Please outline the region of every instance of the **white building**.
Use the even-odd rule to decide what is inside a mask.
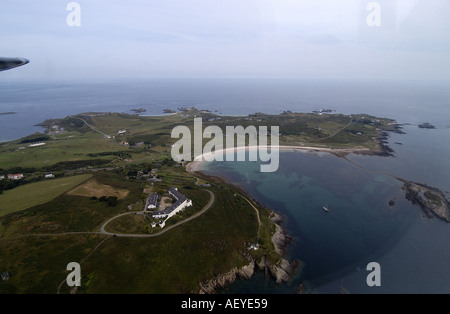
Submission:
[[[173,187],[169,189],[169,194],[175,198],[176,202],[169,207],[161,211],[157,211],[152,213],[152,217],[157,219],[162,218],[166,218],[166,220],[168,219],[179,212],[183,210],[187,207],[192,206],[192,202],[191,200],[186,198],[183,194],[178,191],[176,187]]]
[[[46,143],[44,142],[34,142],[36,143],[31,143],[27,146],[30,147],[36,147],[46,145]]]
[[[47,174],[46,173],[45,178],[54,178],[54,174]]]
[[[18,180],[23,178],[25,176],[21,173],[17,174],[8,174],[8,179],[13,180]]]

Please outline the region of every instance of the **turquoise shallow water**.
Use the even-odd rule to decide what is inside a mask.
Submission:
[[[325,153],[280,152],[280,169],[274,173],[260,173],[258,164],[253,162],[213,162],[204,165],[204,172],[223,177],[249,192],[255,199],[285,216],[285,226],[295,240],[289,248],[289,258],[299,259],[305,263],[302,273],[298,273],[290,283],[277,287],[267,281],[259,274],[249,281],[239,281],[225,291],[232,293],[294,293],[300,283],[307,282],[313,291],[324,293],[339,293],[342,287],[353,293],[383,293],[450,292],[450,278],[447,270],[450,265],[450,245],[446,239],[450,239],[450,226],[435,219],[431,220],[424,218],[420,208],[412,205],[404,197],[400,181],[387,176],[359,168],[345,160]],[[371,261],[379,262],[382,268],[382,287],[369,288],[366,283],[366,265]],[[329,213],[321,209],[326,203],[329,207]],[[389,200],[395,200],[395,206],[389,207]]]

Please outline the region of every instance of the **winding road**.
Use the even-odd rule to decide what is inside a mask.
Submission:
[[[192,220],[198,217],[203,214],[211,207],[215,200],[215,195],[212,191],[204,189],[206,191],[210,194],[210,199],[206,205],[202,209],[202,210],[187,218],[173,225],[167,227],[161,231],[157,233],[153,234],[130,234],[114,233],[106,231],[105,228],[111,221],[125,215],[143,213],[144,211],[135,212],[137,211],[123,213],[115,216],[107,220],[101,227],[100,231],[88,231],[55,233],[37,233],[21,235],[13,237],[8,238],[8,237],[0,239],[1,240],[15,239],[25,237],[47,237],[58,236],[71,235],[94,234],[101,234],[109,236],[124,237],[145,238],[152,237],[156,237],[163,234],[168,231],[182,224]]]
[[[326,137],[315,140],[313,141],[315,142],[319,142],[324,140],[329,139],[333,137],[351,125],[353,121],[353,118],[351,118],[348,124],[347,124],[343,127],[340,129],[336,131],[332,134]]]
[[[123,237],[129,237],[142,238],[155,237],[160,235],[182,224],[194,219],[198,217],[207,211],[211,207],[215,200],[215,196],[213,192],[205,189],[210,195],[210,199],[208,203],[204,206],[202,210],[187,218],[175,224],[168,227],[157,233],[153,234],[133,234],[113,233],[106,231],[105,228],[111,221],[122,216],[130,214],[135,214],[144,213],[144,211],[136,212],[131,212],[123,213],[119,215],[113,217],[108,220],[102,225],[100,233],[110,236]]]
[[[259,211],[253,204],[252,202],[245,197],[241,195],[238,196],[240,196],[245,200],[246,200],[251,207],[255,210],[257,217],[258,225],[257,238],[257,242],[259,241],[260,235],[261,222],[260,218]]]
[[[211,207],[215,200],[215,196],[213,192],[205,189],[210,195],[210,199],[208,203],[204,206],[202,210],[187,218],[173,225],[168,227],[157,233],[153,234],[128,234],[110,233],[105,230],[106,225],[115,219],[125,215],[131,214],[142,213],[145,211],[135,212],[129,212],[120,214],[109,219],[102,225],[100,232],[69,232],[63,234],[103,234],[108,236],[125,237],[143,238],[154,237],[158,236],[184,223],[194,219],[198,217],[207,211]],[[107,237],[100,242],[80,263],[80,264],[93,254],[106,240],[110,239],[110,237]],[[61,288],[66,281],[65,278],[59,285],[57,290],[57,294],[61,294],[60,293]],[[56,235],[54,234],[46,234],[45,236]],[[259,221],[259,214],[258,219]]]

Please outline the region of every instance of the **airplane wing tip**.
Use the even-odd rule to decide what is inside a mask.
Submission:
[[[8,58],[0,57],[0,71],[3,71],[15,68],[30,63],[30,60],[25,58]]]

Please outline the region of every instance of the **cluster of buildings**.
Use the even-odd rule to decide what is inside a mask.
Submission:
[[[7,174],[7,179],[12,180],[19,180],[23,178],[24,178],[24,177],[23,173],[18,173],[16,174]],[[4,175],[0,175],[0,179],[4,179],[5,177]]]
[[[161,228],[165,226],[165,221],[174,215],[183,210],[187,207],[192,206],[192,201],[182,194],[176,187],[171,187],[168,191],[171,196],[177,200],[173,204],[163,210],[157,211],[153,211],[151,214],[153,219],[166,219],[161,223],[159,224]],[[146,210],[151,210],[157,208],[157,202],[159,197],[157,193],[151,193],[148,197],[147,201]],[[152,227],[157,226],[153,222]]]
[[[141,141],[142,142],[134,143],[132,146],[127,140],[123,139],[125,140],[121,140],[120,144],[123,146],[127,146],[131,148],[137,148],[147,146],[151,146],[150,144],[146,145],[145,142]],[[130,132],[130,130],[128,129],[121,129],[116,132],[118,137],[124,136],[125,134]],[[116,138],[116,136],[113,136],[113,138]]]
[[[145,142],[139,142],[132,145],[130,145],[128,141],[122,141],[119,143],[123,146],[129,146],[131,148],[137,148],[146,146]],[[151,146],[150,143],[149,146]]]
[[[154,168],[155,169],[152,169],[149,175],[150,176],[152,176],[146,180],[149,182],[160,182],[163,180],[157,177],[157,173],[158,169]]]
[[[65,131],[64,127],[61,127],[57,124],[53,124],[49,130],[47,131],[47,135],[55,135],[63,133],[65,133]]]
[[[15,174],[7,174],[6,177],[9,180],[19,180],[24,178],[24,174],[22,173],[19,173]],[[47,179],[50,178],[54,178],[55,176],[54,174],[50,173],[49,174],[45,174],[45,178]],[[0,175],[0,180],[1,180],[5,179],[5,175]]]

